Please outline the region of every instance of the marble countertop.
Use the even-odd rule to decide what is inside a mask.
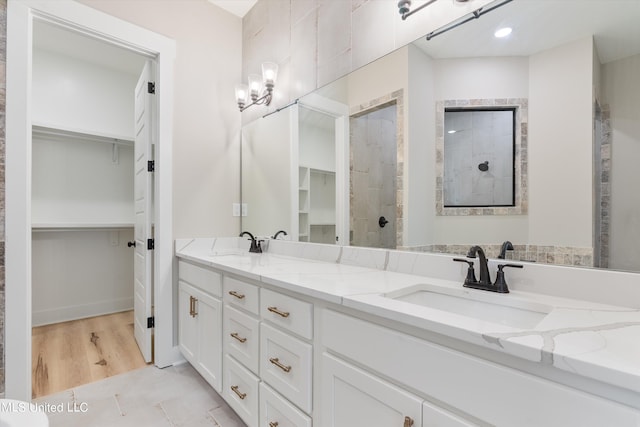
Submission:
[[[341,263],[295,257],[272,253],[250,254],[244,249],[229,247],[213,251],[209,245],[190,242],[176,243],[176,256],[270,285],[402,323],[535,362],[550,365],[556,368],[640,393],[640,310],[548,295],[513,290],[508,294],[495,294],[491,292],[463,288],[461,282]],[[523,326],[498,318],[488,320],[404,301],[393,296],[406,294],[414,288],[419,289],[426,284],[432,291],[495,304],[521,305],[541,312],[540,319]]]

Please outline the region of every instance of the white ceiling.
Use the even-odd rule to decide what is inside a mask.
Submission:
[[[634,0],[546,0],[515,0],[476,19],[428,41],[423,37],[415,43],[433,58],[445,58],[491,56],[527,56],[593,34],[600,61],[603,63],[640,53],[640,0]],[[496,39],[493,35],[495,30],[505,25],[513,28],[512,34],[505,39]]]
[[[209,2],[238,16],[241,18],[254,6],[257,0],[208,0]]]

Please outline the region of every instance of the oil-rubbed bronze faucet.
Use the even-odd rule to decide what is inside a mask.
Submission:
[[[276,232],[274,236],[272,236],[273,241],[274,240],[278,240],[277,239],[280,234],[284,234],[282,235],[287,236],[287,232],[283,230],[279,230],[281,231]]]
[[[480,279],[476,281],[473,261],[467,259],[457,258],[452,259],[457,262],[466,262],[469,266],[466,278],[463,285],[465,287],[501,293],[510,293],[504,275],[503,268],[507,267],[514,268],[523,268],[523,266],[518,264],[499,264],[495,283],[491,282],[487,259],[483,249],[479,246],[472,246],[467,254],[467,258],[479,258]]]
[[[249,232],[247,231],[242,231],[244,232],[240,233],[240,237],[244,237],[242,236],[247,235],[250,237],[251,243],[250,247],[249,252],[254,253],[262,253],[261,242],[262,241],[257,241],[255,237]]]

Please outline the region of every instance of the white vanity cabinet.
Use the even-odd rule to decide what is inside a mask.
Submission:
[[[469,427],[473,426],[570,427],[640,427],[640,413],[624,391],[581,375],[563,371],[551,365],[547,357],[542,363],[534,357],[521,358],[463,341],[454,336],[438,335],[435,330],[384,318],[333,298],[324,300],[295,282],[295,289],[259,278],[244,278],[238,267],[229,273],[179,260],[179,344],[184,355],[223,397],[249,427],[378,427]],[[619,402],[631,401],[629,407]]]
[[[361,425],[404,425],[397,422],[407,415],[414,420],[414,425],[441,426],[497,425],[502,426],[590,426],[597,427],[606,425],[637,427],[640,423],[640,414],[629,407],[508,367],[358,318],[324,308],[319,316],[322,320],[320,343],[325,352],[331,352],[332,356],[324,354],[321,360],[321,425],[328,427],[342,426],[342,420],[356,422],[350,417],[358,415],[342,402],[347,401],[361,408],[356,413],[375,412],[374,402],[385,388],[391,397],[382,398],[383,406],[376,417],[390,416],[395,422],[386,424],[366,423]],[[407,390],[422,398],[417,406],[424,405],[421,425],[405,406],[405,401],[411,401]],[[352,367],[348,361],[357,361],[359,368]]]
[[[221,287],[221,274],[181,261],[179,265],[178,327],[179,331],[178,339],[180,350],[184,356],[216,391],[221,391],[222,381],[222,353],[221,349],[222,317],[222,304],[220,299]]]

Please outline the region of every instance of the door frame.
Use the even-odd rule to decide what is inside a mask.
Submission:
[[[31,119],[32,36],[34,19],[41,19],[102,40],[153,58],[156,62],[157,112],[156,172],[154,186],[154,216],[155,224],[154,277],[155,335],[154,341],[155,365],[159,367],[168,366],[182,359],[174,340],[174,311],[172,213],[173,75],[173,66],[176,49],[174,40],[70,0],[8,0],[7,7],[6,103],[5,226],[5,397],[31,401],[31,329],[32,325],[31,280],[31,166],[32,160]]]

